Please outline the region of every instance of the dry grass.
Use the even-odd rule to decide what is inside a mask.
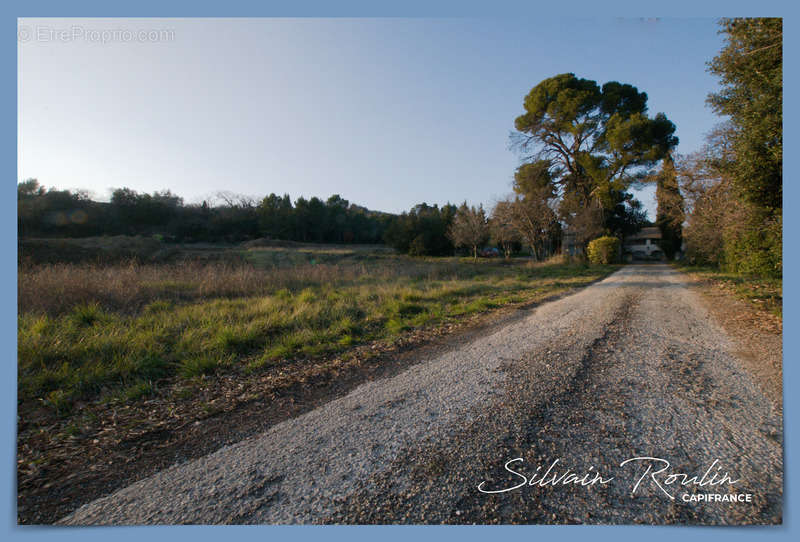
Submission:
[[[36,266],[21,269],[18,276],[18,304],[20,313],[30,313],[56,315],[68,312],[77,305],[96,303],[106,310],[135,313],[154,300],[189,301],[262,295],[283,288],[296,288],[301,284],[320,283],[334,276],[355,279],[359,270],[349,269],[335,269],[331,266],[323,266],[267,271],[247,265],[189,262],[191,263],[165,265],[132,263],[125,265],[104,266],[88,264],[56,264]]]
[[[88,264],[51,264],[21,268],[18,275],[18,306],[20,314],[47,314],[53,316],[70,312],[75,306],[96,303],[106,310],[131,314],[138,312],[155,300],[182,302],[266,295],[281,290],[297,291],[306,287],[327,284],[344,286],[365,279],[376,282],[395,280],[399,278],[422,279],[461,278],[475,273],[465,272],[456,265],[436,265],[423,262],[399,265],[390,263],[309,264],[293,267],[276,267],[265,269],[248,264],[187,262],[180,264],[130,264],[107,266]]]
[[[188,259],[183,264],[102,263],[26,265],[19,269],[18,365],[18,472],[21,509],[28,518],[58,517],[51,510],[87,491],[106,491],[110,480],[121,480],[172,455],[201,420],[261,399],[281,412],[294,412],[294,390],[346,389],[371,357],[422,337],[432,337],[475,314],[510,304],[537,301],[576,286],[583,286],[615,270],[613,266],[585,266],[554,262],[530,264],[524,259],[510,262],[451,258],[415,259],[375,250],[327,247],[265,248],[243,251],[238,247],[210,246],[191,250],[221,252],[224,258],[204,263]],[[231,420],[222,416],[199,437],[205,445],[219,441],[215,428]]]
[[[717,268],[705,266],[694,266],[676,263],[674,267],[707,282],[720,289],[726,291],[747,302],[757,309],[765,311],[778,318],[782,318],[782,278],[758,277],[723,271]]]
[[[611,266],[587,266],[549,262],[530,265],[526,260],[512,262],[450,258],[413,259],[380,252],[278,249],[258,252],[236,262],[186,262],[179,264],[50,264],[21,266],[18,281],[19,311],[18,333],[19,397],[24,403],[39,401],[67,415],[76,401],[111,395],[133,401],[149,394],[154,382],[207,375],[222,370],[251,371],[337,353],[359,344],[395,337],[420,326],[435,325],[455,318],[586,284],[614,270]]]

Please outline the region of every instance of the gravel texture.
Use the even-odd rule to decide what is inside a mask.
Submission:
[[[59,522],[63,524],[289,523],[780,523],[782,484],[782,417],[734,355],[732,343],[675,271],[663,265],[627,266],[608,278],[573,295],[535,308],[529,315],[414,366],[395,377],[363,384],[346,396],[271,428],[266,433],[162,472],[88,504]],[[738,481],[734,486],[669,488],[677,498],[672,501],[652,483],[645,483],[631,496],[633,483],[646,466],[641,462],[622,468],[620,462],[639,455],[669,459],[672,471],[700,476],[714,462]],[[582,474],[591,468],[614,481],[592,486],[527,487],[491,496],[476,490],[481,481],[489,488],[511,487],[521,480],[502,469],[506,461],[521,457],[517,470],[530,476],[540,464],[543,471],[557,458],[561,474],[567,467]],[[681,503],[680,495],[684,493],[752,493],[753,503]]]

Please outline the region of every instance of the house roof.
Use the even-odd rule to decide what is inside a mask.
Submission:
[[[625,237],[625,242],[629,242],[642,240],[649,239],[661,239],[661,233],[659,227],[644,227],[636,234]]]

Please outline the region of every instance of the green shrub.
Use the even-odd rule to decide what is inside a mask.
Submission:
[[[722,268],[728,271],[749,276],[778,278],[782,276],[782,241],[781,222],[777,220],[753,220],[745,227],[740,227],[724,237]]]
[[[590,262],[596,264],[608,264],[617,262],[619,253],[620,242],[618,238],[609,236],[605,236],[592,240],[588,246],[588,257]]]

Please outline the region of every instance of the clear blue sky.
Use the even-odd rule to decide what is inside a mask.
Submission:
[[[541,80],[565,71],[603,83],[612,80],[633,84],[648,94],[650,113],[663,112],[677,125],[681,154],[696,150],[718,119],[704,104],[706,94],[717,86],[704,67],[723,45],[714,19],[646,19],[493,18],[485,19],[20,19],[19,76],[19,180],[34,177],[46,186],[87,189],[100,199],[108,198],[111,188],[126,186],[146,193],[167,188],[194,203],[223,190],[260,197],[270,193],[327,197],[335,193],[372,209],[399,212],[419,203],[469,202],[488,206],[507,193],[519,157],[508,149],[509,135],[525,94]],[[144,31],[170,29],[174,34],[151,41],[132,41],[118,33],[99,44],[101,30]],[[651,190],[640,196],[655,216]],[[65,29],[70,38],[54,34]]]

